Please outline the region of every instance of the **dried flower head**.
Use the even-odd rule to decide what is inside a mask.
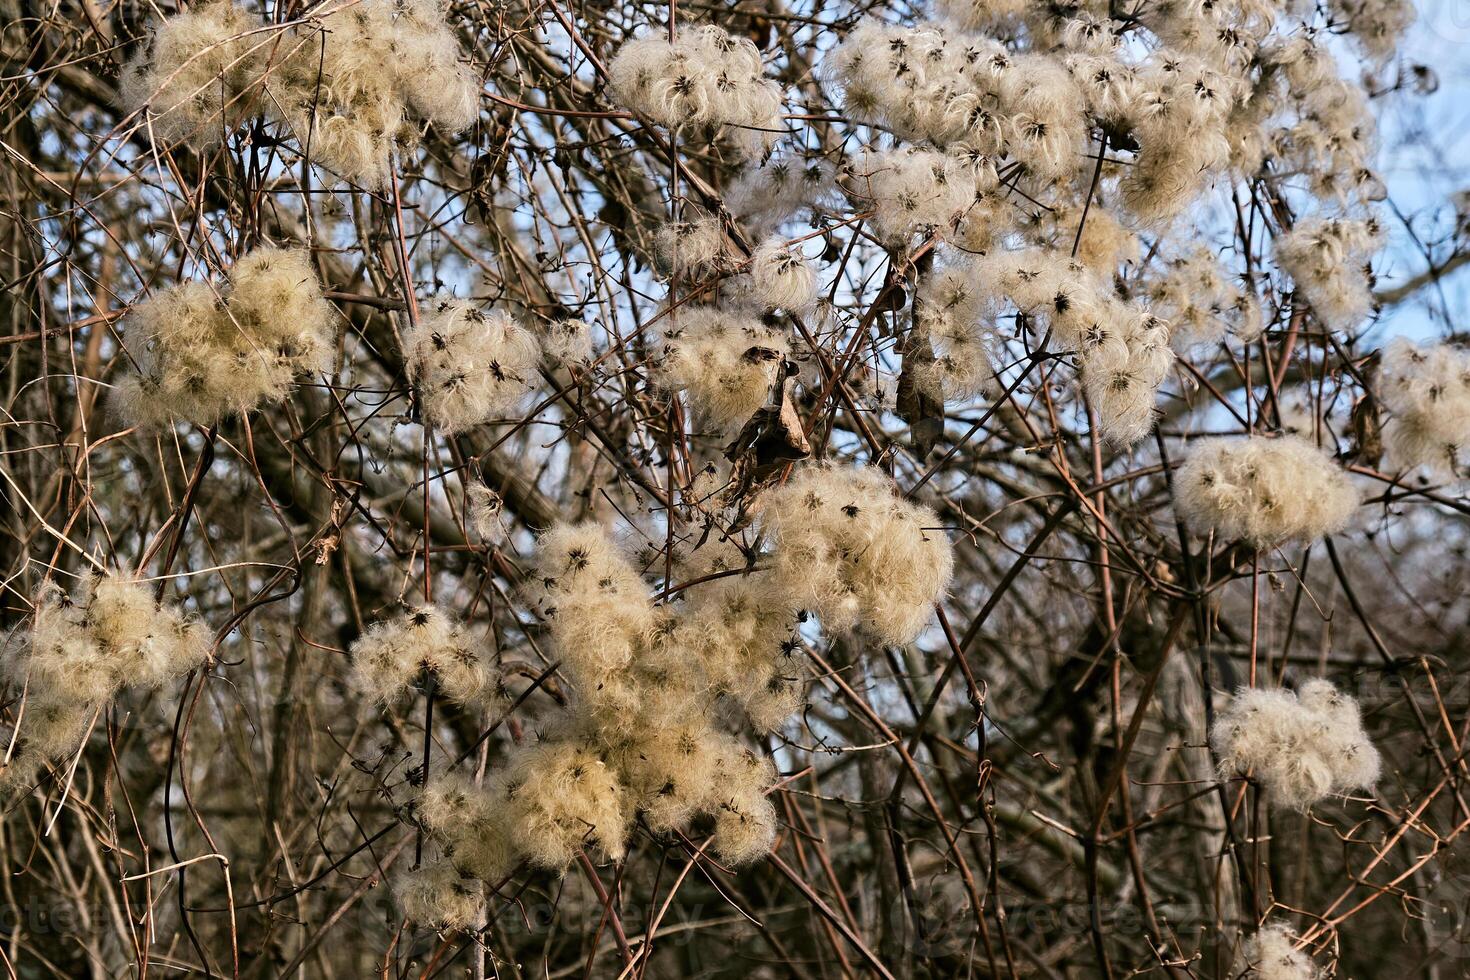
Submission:
[[[439,690],[451,699],[462,704],[494,705],[499,700],[502,677],[497,665],[474,649],[461,624],[442,608],[430,605],[409,608],[396,616],[373,624],[351,647],[353,686],[384,705],[407,693],[425,670],[432,673]]]
[[[751,157],[759,156],[780,132],[781,91],[776,83],[764,77],[760,52],[749,38],[733,36],[714,24],[683,28],[673,43],[661,36],[646,36],[623,44],[607,67],[611,89],[621,103],[665,127],[713,130],[722,127],[733,127],[737,146]]]
[[[1309,441],[1290,435],[1275,439],[1252,437],[1242,440],[1215,438],[1196,441],[1176,475],[1177,505],[1181,514],[1199,529],[1212,529],[1226,538],[1241,538],[1259,547],[1273,547],[1292,540],[1312,540],[1344,529],[1358,506],[1358,495],[1347,474]]]
[[[778,238],[772,238],[762,243],[752,254],[750,271],[753,295],[765,306],[793,312],[802,312],[816,300],[816,270],[810,261],[797,250]]]
[[[1313,679],[1295,693],[1282,689],[1241,689],[1226,710],[1220,713],[1211,732],[1211,743],[1219,758],[1222,779],[1238,773],[1253,773],[1275,800],[1302,811],[1323,799],[1375,784],[1380,770],[1379,754],[1365,734],[1357,703],[1325,680]]]
[[[424,865],[399,879],[396,894],[408,920],[455,932],[475,928],[483,923],[485,914],[484,886],[481,881],[462,875],[450,861],[441,859]]]
[[[199,149],[209,149],[240,125],[248,114],[263,108],[259,90],[269,36],[258,32],[263,22],[230,0],[210,0],[167,19],[152,32],[148,44],[125,67],[119,83],[122,102],[133,112],[147,106],[152,136],[167,142],[182,142]]]
[[[816,612],[828,629],[839,630],[861,625],[884,643],[900,645],[914,641],[930,620],[933,604],[943,597],[953,568],[952,549],[933,511],[900,498],[892,481],[878,470],[811,466],[798,471],[787,483],[767,494],[762,520],[771,536],[775,578],[793,604]]]
[[[1431,473],[1456,479],[1464,473],[1465,452],[1470,449],[1470,353],[1447,344],[1423,345],[1398,337],[1385,348],[1377,388],[1379,399],[1390,415],[1382,434],[1390,463],[1406,469],[1422,466]]]
[[[205,425],[283,398],[297,374],[328,369],[332,355],[331,340],[336,318],[305,252],[262,246],[244,255],[229,272],[228,282],[219,288],[200,282],[186,282],[163,291],[134,307],[122,321],[128,351],[139,369],[122,380],[114,397],[119,412],[133,423],[156,428],[178,418]]]
[[[17,709],[18,725],[3,737],[5,746],[13,739],[18,747],[1,779],[10,788],[24,783],[44,764],[75,751],[100,713],[124,688],[158,688],[208,662],[209,631],[174,608],[155,601],[147,583],[124,575],[108,574],[85,577],[70,597],[54,583],[45,584],[35,598],[32,625],[23,642],[0,662],[0,670],[16,692],[25,692]]]
[[[1261,927],[1245,944],[1242,951],[1246,972],[1243,976],[1257,980],[1316,980],[1321,974],[1305,951],[1296,948],[1296,938],[1285,926],[1274,924]]]
[[[459,432],[498,417],[514,416],[537,384],[541,352],[536,336],[502,311],[482,312],[472,301],[440,298],[424,311],[417,326],[405,332],[403,339],[405,362],[418,391],[424,415],[444,434]]]
[[[671,311],[669,325],[662,331],[658,355],[653,374],[656,381],[666,389],[685,392],[696,418],[723,432],[734,433],[766,402],[773,382],[783,369],[790,342],[784,330],[766,326],[755,317],[704,307]]]

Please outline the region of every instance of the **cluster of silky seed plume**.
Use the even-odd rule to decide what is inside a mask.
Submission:
[[[438,0],[358,0],[306,18],[282,31],[228,0],[213,0],[164,20],[148,46],[125,70],[121,86],[124,103],[134,110],[151,109],[153,135],[207,149],[243,124],[251,113],[262,112],[287,126],[303,151],[341,176],[368,187],[380,187],[389,179],[395,149],[412,144],[417,137],[415,119],[426,120],[450,132],[465,129],[478,117],[480,80],[465,63],[462,48]]]
[[[35,597],[32,626],[19,645],[0,660],[0,671],[17,700],[14,725],[0,736],[5,758],[0,770],[0,788],[11,789],[31,784],[43,766],[77,751],[101,712],[125,687],[158,688],[208,661],[209,630],[172,606],[155,601],[149,584],[122,574],[106,574],[85,577],[70,596],[56,583],[46,583]]]
[[[222,282],[189,281],[163,290],[133,307],[121,321],[126,350],[138,370],[122,378],[113,397],[117,411],[133,424],[156,428],[176,419],[207,425],[284,398],[297,374],[327,370],[331,364],[336,313],[324,296],[307,252],[262,245],[241,257]]]
[[[743,864],[765,855],[777,834],[776,811],[767,795],[777,775],[773,764],[719,725],[722,702],[738,705],[757,729],[774,729],[802,705],[801,625],[805,610],[815,611],[827,630],[863,629],[884,643],[904,644],[920,635],[948,581],[953,557],[933,512],[898,498],[891,480],[875,470],[811,467],[769,495],[761,516],[771,548],[756,553],[732,539],[705,543],[678,566],[689,584],[677,601],[656,605],[636,566],[600,524],[557,525],[540,538],[525,592],[549,630],[551,649],[573,690],[569,711],[536,740],[518,748],[505,767],[479,784],[453,773],[432,776],[414,811],[440,855],[406,885],[404,904],[422,918],[448,928],[468,920],[464,908],[483,883],[497,884],[524,864],[561,872],[583,852],[614,861],[622,858],[636,816],[654,833],[692,833],[699,825],[710,829],[712,852],[728,864]],[[426,910],[426,894],[442,898],[440,911]]]

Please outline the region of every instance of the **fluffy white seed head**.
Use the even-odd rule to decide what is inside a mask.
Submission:
[[[479,537],[487,544],[497,546],[503,542],[507,533],[503,517],[504,501],[500,494],[486,485],[479,483],[470,483],[466,490],[470,526]]]
[[[957,159],[938,152],[910,149],[869,153],[854,164],[847,184],[849,195],[860,209],[873,209],[873,228],[885,241],[905,241],[917,232],[931,232],[943,236],[956,230],[976,198],[977,184],[972,172]]]
[[[1100,201],[1094,201],[1084,210],[1081,206],[1063,205],[1037,211],[1035,222],[1025,229],[1027,238],[1037,245],[1069,254],[1076,242],[1076,258],[1096,276],[1111,278],[1122,265],[1137,262],[1140,256],[1139,236],[1127,227]]]
[[[470,777],[451,771],[433,774],[414,800],[414,815],[422,827],[441,848],[445,857],[462,873],[494,884],[511,874],[520,860],[509,828],[503,818],[505,802],[503,779],[492,779],[478,785]]]
[[[688,221],[669,222],[660,227],[655,237],[655,253],[662,269],[670,274],[683,276],[705,274],[727,268],[731,260],[726,250],[724,231],[718,218],[707,216],[700,216]]]
[[[1133,445],[1153,428],[1156,394],[1174,361],[1167,323],[1138,305],[1125,302],[1083,263],[1054,248],[1028,248],[989,254],[974,261],[976,288],[984,288],[991,315],[1007,306],[1026,316],[1036,329],[1049,330],[1052,348],[1074,352],[1081,371],[1082,387],[1098,415],[1101,434],[1115,445]]]
[[[1385,348],[1377,386],[1378,397],[1390,415],[1382,433],[1390,465],[1405,469],[1422,467],[1435,476],[1454,478],[1462,476],[1470,447],[1470,352],[1445,344],[1423,345],[1398,337]]]
[[[773,230],[805,207],[821,207],[836,203],[836,168],[823,158],[780,154],[758,164],[752,164],[742,171],[725,193],[724,200],[731,213],[744,219],[754,232],[763,234]]]
[[[1301,220],[1293,230],[1275,239],[1275,255],[1282,269],[1290,275],[1298,290],[1328,329],[1351,330],[1373,310],[1373,275],[1368,262],[1381,245],[1381,231],[1375,221],[1328,218]]]
[[[1028,0],[940,0],[938,7],[942,14],[964,28],[979,31],[997,30],[1017,26],[1030,5]]]
[[[618,861],[623,855],[632,817],[630,801],[614,772],[597,753],[571,742],[543,742],[519,752],[508,775],[504,816],[509,822],[521,852],[535,865],[557,871],[567,867],[583,847],[605,859]]]
[[[624,744],[615,757],[619,769],[625,776],[631,797],[651,829],[657,833],[686,829],[697,816],[708,810],[717,791],[717,782],[726,738],[711,730],[702,718],[650,729]]]
[[[1228,539],[1241,538],[1259,547],[1273,547],[1292,540],[1310,541],[1344,529],[1358,506],[1358,494],[1347,474],[1309,441],[1290,435],[1275,439],[1253,437],[1242,440],[1211,438],[1194,443],[1174,479],[1179,512],[1201,533],[1210,528]]]
[[[407,919],[444,930],[456,931],[476,928],[483,923],[485,915],[484,887],[482,881],[462,875],[451,861],[440,859],[409,872],[399,879],[396,893]]]
[[[920,374],[917,379],[931,394],[948,399],[963,400],[993,390],[996,364],[1002,350],[993,325],[998,299],[977,282],[976,264],[966,257],[958,257],[934,268],[921,282],[914,304],[914,328],[917,337],[928,337],[935,357],[933,364],[912,366]]]
[[[396,0],[401,10],[391,43],[395,70],[406,102],[413,113],[451,132],[467,129],[477,120],[480,91],[479,78],[463,60],[463,51],[457,37],[445,18],[445,12],[441,0]]]
[[[608,75],[612,92],[621,103],[669,129],[687,127],[702,131],[731,126],[736,146],[751,157],[759,156],[777,136],[780,128],[781,92],[778,84],[764,77],[760,52],[748,38],[732,36],[716,25],[706,24],[682,29],[674,42],[653,34],[623,44],[609,64]]]
[[[361,0],[298,26],[281,43],[282,56],[267,77],[271,108],[281,113],[303,150],[309,149],[310,157],[349,180],[374,189],[388,182],[394,149],[417,139],[411,119],[424,119],[450,131],[466,128],[477,119],[480,88],[478,75],[464,63],[461,47],[437,0]]]
[[[543,355],[551,365],[566,367],[584,367],[592,362],[594,353],[591,325],[582,320],[574,319],[559,319],[541,329],[539,340]]]
[[[764,306],[794,312],[804,311],[816,301],[817,279],[815,266],[795,247],[789,246],[780,238],[771,238],[760,244],[752,253],[750,275],[753,294]]]
[[[686,308],[670,313],[668,325],[663,329],[653,376],[657,383],[668,390],[684,392],[697,419],[723,432],[737,431],[765,403],[790,346],[785,331],[766,326],[752,316],[710,308]]]
[[[157,687],[206,662],[208,650],[208,631],[170,606],[156,603],[147,582],[112,574],[85,578],[70,599],[57,588],[48,586],[37,598],[35,620],[24,660],[11,664],[11,673],[24,672],[38,692],[50,692],[58,701],[73,700],[89,704],[103,704],[122,687]]]
[[[1133,445],[1151,431],[1154,419],[1156,394],[1174,361],[1167,324],[1138,308],[1115,300],[1109,300],[1100,305],[1105,317],[1092,326],[1077,354],[1082,373],[1083,388],[1097,412],[1100,433],[1113,445]]]
[[[1252,772],[1275,801],[1302,811],[1327,797],[1373,786],[1379,776],[1380,757],[1364,731],[1357,703],[1325,680],[1315,679],[1304,684],[1299,694],[1282,689],[1241,689],[1224,712],[1219,715],[1211,732],[1211,743],[1220,758],[1221,778]]]
[[[629,560],[601,525],[589,522],[554,526],[538,540],[535,566],[528,587],[538,608],[550,626],[557,653],[573,674],[586,696],[592,696],[597,686],[628,667],[655,627],[656,620],[648,589]]]
[[[25,691],[23,704],[18,705],[19,731],[4,732],[6,746],[15,737],[14,765],[0,779],[15,787],[31,778],[43,764],[76,750],[98,713],[124,688],[158,688],[208,662],[209,631],[172,606],[155,602],[149,583],[121,575],[110,574],[85,578],[70,596],[50,582],[36,595],[30,632],[0,663],[0,670],[15,692]]]
[[[122,321],[125,344],[138,369],[121,380],[114,397],[117,410],[132,423],[155,428],[178,418],[205,425],[283,398],[297,374],[329,368],[336,313],[324,297],[306,252],[263,246],[242,257],[230,271],[228,281],[217,288],[201,282],[186,282],[160,292],[134,307]]]
[[[930,620],[933,606],[947,589],[953,567],[952,548],[932,510],[899,498],[892,480],[876,469],[810,466],[800,470],[784,485],[768,493],[764,505],[764,523],[771,536],[775,578],[794,605],[815,611],[828,629],[840,630],[862,625],[883,643],[901,645],[914,641]]]
[[[424,670],[432,673],[439,691],[457,703],[489,705],[499,702],[502,679],[497,664],[477,651],[459,621],[440,607],[429,605],[411,608],[391,618],[374,624],[350,646],[353,686],[382,704],[390,703],[409,691]]]
[[[130,111],[148,106],[152,135],[168,142],[181,141],[200,149],[212,148],[243,121],[247,114],[263,108],[259,87],[270,38],[262,33],[248,34],[262,26],[259,18],[229,0],[213,0],[168,18],[153,31],[148,45],[124,69],[119,84],[122,101]]]
[[[715,826],[712,840],[715,851],[722,861],[734,865],[748,864],[765,856],[771,850],[778,829],[775,808],[764,793],[775,780],[775,771],[769,760],[732,744],[722,755],[716,774],[716,793],[713,799]]]
[[[1205,245],[1197,245],[1159,268],[1147,284],[1147,294],[1154,312],[1170,323],[1172,344],[1178,351],[1219,342],[1229,334],[1246,343],[1255,340],[1261,332],[1261,316],[1258,301],[1227,276],[1211,248]]]
[[[798,611],[777,573],[752,561],[731,543],[710,542],[696,552],[684,573],[695,584],[686,590],[679,641],[704,672],[713,691],[724,694],[740,705],[757,729],[775,728],[801,706],[804,689],[804,672],[798,656],[796,637]]]
[[[1368,56],[1378,62],[1385,62],[1393,55],[1403,34],[1416,18],[1415,6],[1408,0],[1333,0],[1331,6],[1336,18],[1345,21],[1348,30]]]
[[[459,432],[492,419],[516,415],[537,383],[541,352],[536,336],[503,311],[483,312],[470,300],[439,298],[426,307],[417,325],[403,334],[405,362],[418,391],[424,415],[444,434]]]
[[[1321,974],[1305,951],[1296,948],[1296,937],[1280,923],[1261,927],[1245,944],[1242,951],[1246,971],[1244,976],[1256,980],[1318,980]]]

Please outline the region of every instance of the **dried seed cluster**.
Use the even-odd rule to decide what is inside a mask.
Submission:
[[[463,61],[463,52],[438,0],[368,0],[336,7],[281,33],[227,0],[215,0],[165,20],[155,33],[151,44],[129,67],[122,84],[124,100],[132,109],[151,108],[154,135],[205,147],[215,143],[259,111],[287,126],[304,152],[348,180],[377,188],[388,181],[394,148],[413,143],[417,118],[453,132],[468,127],[477,119],[481,82]]]
[[[1262,688],[1240,690],[1227,709],[1220,714],[1211,733],[1211,744],[1220,759],[1221,778],[1252,772],[1274,800],[1302,811],[1327,797],[1374,786],[1380,770],[1380,755],[1365,735],[1357,703],[1325,680],[1315,679],[1304,684],[1299,692]]]
[[[483,312],[470,300],[441,298],[431,301],[416,325],[403,333],[404,361],[419,396],[421,410],[440,432],[454,434],[497,417],[515,416],[538,382],[542,351],[537,336],[504,311]]]
[[[1358,506],[1358,495],[1347,474],[1312,443],[1300,437],[1288,435],[1279,438],[1251,437],[1241,440],[1214,438],[1196,441],[1175,476],[1177,510],[1199,531],[1212,529],[1227,539],[1241,538],[1259,547],[1272,547],[1294,540],[1310,541],[1344,529]]]
[[[117,574],[87,576],[70,596],[54,583],[46,583],[35,598],[32,626],[22,643],[0,662],[0,669],[13,690],[20,693],[15,726],[0,737],[6,747],[0,783],[7,790],[31,784],[43,766],[77,751],[100,713],[125,687],[157,688],[205,663],[209,654],[209,631],[174,608],[155,601],[147,583]]]
[[[607,67],[612,90],[621,103],[665,127],[711,130],[730,126],[736,145],[753,158],[767,148],[780,130],[781,91],[776,82],[766,79],[759,49],[747,38],[732,36],[717,25],[705,24],[680,28],[675,41],[651,35],[625,43]]]
[[[122,379],[114,396],[117,410],[132,423],[155,428],[177,418],[205,425],[285,397],[296,374],[330,368],[336,313],[323,296],[308,255],[304,251],[260,246],[237,261],[223,284],[188,281],[162,291],[134,307],[122,321],[125,345],[138,370]]]

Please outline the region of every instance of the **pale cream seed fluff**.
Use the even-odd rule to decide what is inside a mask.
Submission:
[[[399,879],[395,892],[408,920],[448,931],[475,929],[484,922],[485,915],[484,883],[476,879],[463,876],[450,861],[442,859],[426,863],[417,869],[408,872]]]
[[[216,286],[192,280],[162,291],[133,307],[121,321],[125,345],[138,370],[122,378],[113,397],[116,410],[132,423],[155,428],[179,419],[206,425],[285,397],[296,375],[329,369],[337,314],[325,298],[306,251],[263,246],[246,253],[229,271],[227,281]]]
[[[300,146],[309,147],[311,156],[348,180],[373,188],[387,183],[394,149],[415,139],[409,121],[414,114],[448,130],[464,129],[477,118],[479,79],[461,62],[462,50],[437,5],[430,0],[408,3],[401,12],[396,0],[362,0],[299,27],[286,43],[287,57],[268,81]]]
[[[1015,250],[998,250],[973,261],[976,288],[983,289],[992,316],[1007,305],[1031,319],[1035,328],[1048,331],[1051,349],[1073,352],[1080,369],[1082,389],[1097,412],[1100,432],[1110,443],[1127,447],[1151,432],[1154,420],[1156,395],[1175,360],[1169,344],[1169,325],[1140,304],[1123,301],[1088,267],[1059,249],[1034,247]]]
[[[482,311],[473,301],[443,297],[431,301],[421,313],[418,323],[402,334],[406,367],[416,387],[424,415],[439,431],[449,435],[495,419],[515,416],[538,384],[541,348],[535,335],[502,310]]]
[[[799,313],[810,307],[816,301],[817,275],[814,265],[795,247],[778,238],[771,238],[761,243],[752,253],[750,273],[753,294],[764,306]]]
[[[786,331],[765,325],[753,315],[705,307],[672,310],[659,337],[659,346],[652,374],[656,384],[670,391],[683,391],[698,422],[729,433],[737,431],[765,402],[791,345]]]
[[[182,142],[199,149],[209,149],[239,125],[248,114],[264,108],[259,88],[270,39],[266,33],[249,33],[263,27],[260,18],[228,0],[216,0],[194,6],[160,23],[152,33],[149,43],[124,69],[118,84],[122,101],[129,110],[149,109],[152,135],[166,142]]]
[[[757,729],[773,729],[801,707],[804,691],[804,671],[797,657],[798,611],[778,575],[757,557],[753,564],[733,543],[710,542],[696,552],[685,573],[695,584],[686,590],[679,643],[703,670],[712,689],[738,703]]]
[[[1306,952],[1297,948],[1295,935],[1281,924],[1271,924],[1262,927],[1245,943],[1242,950],[1245,972],[1243,976],[1252,980],[1318,980],[1322,975]]]
[[[478,116],[480,81],[464,61],[462,48],[438,0],[366,0],[328,10],[273,37],[256,16],[225,0],[213,0],[163,21],[145,53],[126,68],[120,85],[124,102],[132,108],[150,105],[154,135],[207,149],[242,124],[250,113],[264,112],[286,123],[304,152],[350,181],[377,188],[387,181],[394,149],[414,142],[413,117],[454,132],[471,126]]]
[[[503,518],[504,502],[500,494],[482,483],[471,483],[466,490],[468,506],[469,525],[480,538],[488,545],[497,546],[504,542],[507,532]]]
[[[470,705],[493,706],[501,701],[502,676],[496,663],[475,650],[462,625],[450,613],[436,606],[417,606],[370,626],[350,647],[353,686],[380,703],[389,704],[411,690],[423,671],[431,672],[438,690],[455,702]]]
[[[1030,0],[940,0],[938,7],[943,14],[965,28],[982,31],[1012,26],[1020,22],[1022,16],[1031,6]]]
[[[588,747],[568,742],[541,742],[516,754],[508,774],[504,818],[508,820],[520,852],[536,866],[558,871],[566,868],[583,848],[605,860],[620,860],[624,853],[633,814],[630,798],[612,770],[602,758]]]
[[[1337,18],[1346,21],[1346,27],[1368,56],[1378,62],[1385,62],[1394,54],[1403,35],[1416,18],[1415,5],[1407,0],[1333,0],[1330,6]]]
[[[1470,449],[1470,352],[1448,344],[1419,344],[1405,338],[1396,338],[1386,346],[1375,390],[1389,416],[1383,428],[1383,440],[1389,462],[1395,468],[1410,469],[1421,467],[1435,476],[1454,479],[1462,478]]]
[[[394,0],[400,11],[391,50],[395,58],[394,66],[406,102],[416,115],[452,132],[468,129],[477,120],[480,92],[479,79],[464,61],[464,53],[457,37],[447,21],[445,7],[441,0]]]
[[[715,776],[715,828],[712,839],[715,852],[723,861],[736,865],[745,864],[764,856],[774,844],[778,829],[776,810],[764,791],[775,779],[774,768],[768,759],[732,745],[720,755]]]
[[[1089,134],[1104,130],[1113,147],[1133,154],[1124,169],[1106,168],[1093,207],[1122,209],[1134,227],[1165,231],[1223,176],[1255,176],[1267,160],[1278,161],[1278,172],[1304,174],[1312,194],[1349,210],[1386,193],[1372,168],[1373,122],[1358,86],[1340,79],[1334,57],[1311,32],[1275,33],[1278,4],[1163,2],[1146,6],[1124,23],[1084,4],[1035,4],[1006,0],[941,4],[942,21],[903,27],[865,19],[825,58],[820,70],[840,88],[846,116],[954,154],[979,154],[1001,168],[1019,164],[1021,182],[1045,186],[1047,199],[1096,152]],[[1334,12],[1375,58],[1390,52],[1412,10],[1403,0],[1342,0]],[[1144,44],[1122,44],[1142,26],[1154,35]],[[973,250],[984,250],[984,220],[975,224]],[[1030,41],[1007,49],[1000,37]]]
[[[1081,206],[1064,204],[1038,211],[1036,223],[1026,229],[1026,236],[1037,246],[1070,252],[1076,242],[1076,258],[1094,274],[1110,278],[1122,265],[1136,263],[1140,257],[1140,242],[1138,234],[1122,224],[1114,214],[1097,201],[1084,210]]]
[[[870,20],[860,23],[825,61],[822,70],[841,87],[846,113],[859,120],[881,123],[909,139],[924,140],[959,157],[969,153],[1006,158],[1023,167],[1028,175],[1041,179],[1060,178],[1073,174],[1084,159],[1085,134],[1081,93],[1063,66],[1048,56],[1009,53],[998,41],[964,36],[945,25],[891,26]]]
[[[994,389],[995,365],[1003,354],[1001,339],[993,325],[998,308],[997,297],[981,286],[974,261],[966,255],[952,256],[921,280],[913,308],[915,338],[927,338],[935,356],[932,364],[907,365],[931,394],[947,399],[966,400]]]
[[[688,276],[706,274],[728,268],[731,260],[726,248],[725,235],[719,219],[709,216],[697,216],[688,221],[676,221],[663,224],[655,235],[655,254],[661,268],[670,275]]]
[[[1325,680],[1315,679],[1304,684],[1299,692],[1269,688],[1241,689],[1217,719],[1210,734],[1212,746],[1219,757],[1221,778],[1252,773],[1267,791],[1271,800],[1301,811],[1326,798],[1359,789],[1370,789],[1378,779],[1381,764],[1379,754],[1367,737],[1357,703]]]
[[[594,342],[591,326],[583,320],[571,319],[559,319],[548,324],[540,330],[539,341],[543,356],[553,366],[584,368],[592,362],[594,355]]]
[[[749,159],[760,156],[780,133],[782,95],[779,85],[765,77],[760,51],[748,38],[733,36],[714,24],[682,26],[675,41],[653,34],[624,43],[607,66],[611,91],[623,105],[670,129],[712,130],[730,126],[735,144]]]
[[[795,656],[796,611],[771,577],[730,542],[709,542],[680,567],[680,575],[718,576],[691,586],[685,607],[653,606],[649,591],[628,555],[602,524],[556,525],[540,537],[524,590],[548,625],[553,652],[572,685],[572,703],[539,740],[517,749],[503,770],[480,783],[453,771],[432,773],[413,801],[412,815],[457,873],[496,884],[525,863],[561,873],[582,851],[603,860],[621,860],[637,813],[655,833],[690,832],[702,824],[713,829],[712,850],[724,861],[743,864],[762,856],[773,842],[778,820],[765,794],[776,778],[770,761],[747,750],[735,735],[712,727],[721,696],[743,705],[757,725],[775,726],[801,703]],[[375,660],[401,672],[414,671],[430,658],[395,650]],[[421,625],[439,643],[452,641],[453,624],[428,616]]]
[[[1351,330],[1373,311],[1373,275],[1369,267],[1370,259],[1382,244],[1382,233],[1376,221],[1339,218],[1314,218],[1301,221],[1289,232],[1278,237],[1274,246],[1276,259],[1295,284],[1296,288],[1329,330]]]
[[[1213,438],[1195,441],[1175,476],[1176,507],[1198,534],[1211,530],[1227,539],[1242,539],[1259,547],[1275,547],[1290,541],[1310,541],[1345,529],[1355,512],[1360,498],[1348,475],[1312,442],[1289,434],[1279,438],[1249,437],[1245,439]]]
[[[45,584],[35,598],[31,628],[21,644],[4,657],[0,670],[15,692],[26,692],[15,710],[19,718],[18,731],[6,731],[0,744],[9,745],[13,736],[17,747],[0,776],[5,788],[21,787],[47,763],[75,751],[100,712],[125,688],[159,688],[208,662],[210,643],[209,630],[170,605],[156,602],[148,582],[117,573],[85,577],[70,596],[54,583]]]
[[[902,645],[914,641],[930,621],[934,604],[945,594],[953,569],[952,548],[933,510],[900,498],[892,480],[876,469],[811,466],[801,469],[783,485],[769,492],[763,502],[763,523],[771,538],[775,580],[794,605],[816,612],[827,629],[838,631],[860,625],[885,644]]]
[[[462,873],[489,883],[498,883],[513,872],[521,860],[510,831],[503,817],[506,802],[503,777],[489,778],[479,785],[469,777],[452,771],[434,772],[413,801],[413,813],[418,822],[441,848],[445,857]]]
[[[648,826],[658,834],[687,828],[693,820],[710,807],[716,791],[722,749],[729,738],[713,731],[702,718],[650,729],[638,738],[624,743],[614,757],[627,782],[631,795]]]
[[[932,232],[943,237],[958,229],[969,207],[975,200],[978,185],[974,176],[958,159],[931,151],[908,149],[868,153],[853,164],[846,182],[848,193],[859,209],[874,211],[872,223],[876,232],[887,241],[902,242],[918,232]]]
[[[527,589],[544,619],[548,622],[557,653],[578,682],[592,687],[628,666],[655,628],[656,618],[647,587],[627,557],[601,524],[594,522],[556,525],[537,541],[536,561]]]
[[[836,168],[826,159],[781,152],[767,160],[747,166],[725,191],[724,200],[731,213],[743,219],[754,233],[765,235],[806,207],[822,207],[836,204]]]
[[[1211,247],[1200,243],[1149,272],[1146,289],[1152,311],[1170,323],[1170,341],[1177,351],[1220,342],[1229,334],[1248,344],[1258,338],[1262,329],[1260,304],[1225,272]]]

